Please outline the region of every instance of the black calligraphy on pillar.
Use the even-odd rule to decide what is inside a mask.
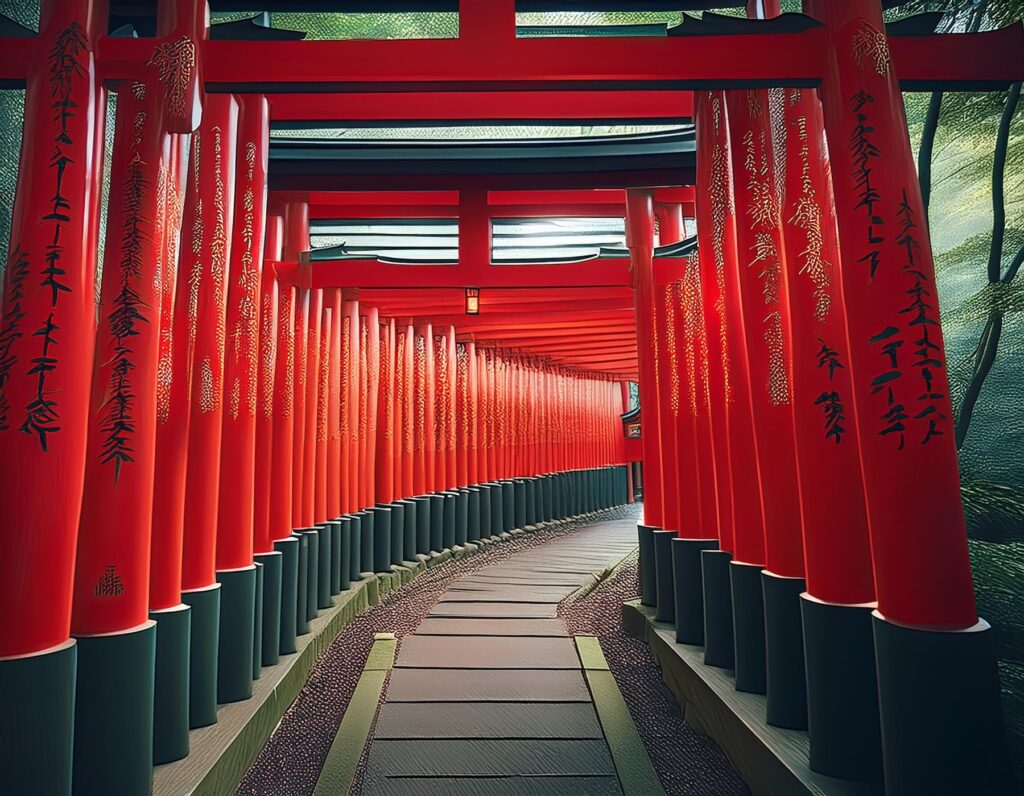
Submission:
[[[905,405],[897,399],[894,388],[903,375],[899,365],[899,350],[905,344],[900,330],[892,326],[888,326],[869,339],[869,343],[878,346],[880,354],[887,364],[887,369],[872,379],[871,386],[871,394],[885,393],[886,402],[885,410],[881,416],[883,426],[879,432],[880,436],[896,435],[898,442],[898,449],[902,450],[905,443],[906,422],[908,418]]]
[[[940,326],[934,292],[931,288],[931,281],[919,264],[920,244],[916,236],[918,225],[905,188],[896,214],[900,226],[897,242],[903,250],[906,259],[902,266],[902,271],[911,277],[912,283],[905,292],[909,298],[909,302],[899,313],[909,318],[907,324],[914,336],[911,340],[912,348],[912,364],[921,378],[923,391],[917,398],[919,409],[912,419],[922,421],[927,425],[920,444],[927,444],[936,436],[940,436],[944,433],[938,425],[947,418],[938,404],[946,395],[936,390],[934,370],[944,368],[940,348],[937,339]]]
[[[93,591],[95,597],[114,597],[123,595],[125,592],[125,585],[123,580],[120,576],[116,574],[115,565],[107,565],[103,574],[94,586]]]
[[[64,225],[71,221],[72,206],[64,193],[64,182],[68,166],[74,162],[63,147],[74,145],[69,128],[69,121],[77,115],[79,104],[72,99],[75,82],[87,75],[79,61],[79,56],[89,47],[84,31],[76,21],[58,34],[47,56],[49,67],[48,77],[55,128],[53,139],[53,149],[48,166],[53,175],[54,187],[49,209],[40,219],[52,229],[51,242],[46,246],[40,286],[49,289],[51,311],[32,335],[40,339],[41,354],[31,360],[32,364],[26,375],[35,377],[37,388],[25,408],[26,416],[20,428],[21,432],[37,435],[42,451],[48,450],[48,435],[61,431],[59,409],[54,390],[47,390],[47,377],[60,366],[55,349],[59,344],[54,334],[60,327],[54,322],[54,314],[62,294],[71,292],[70,286],[65,283],[66,269],[62,267],[64,247],[61,239]]]
[[[99,457],[102,464],[113,464],[115,483],[118,479],[123,464],[134,461],[132,439],[135,433],[134,406],[136,395],[133,390],[132,375],[136,367],[132,339],[140,334],[140,325],[149,322],[143,313],[143,303],[136,286],[142,277],[144,240],[142,211],[147,184],[143,170],[143,162],[136,151],[129,167],[125,188],[121,235],[121,254],[118,264],[119,287],[108,316],[114,348],[110,366],[108,397],[101,409],[105,411],[99,430],[105,435]]]
[[[855,115],[856,121],[848,145],[853,161],[853,176],[859,200],[856,209],[863,208],[867,221],[866,236],[869,246],[876,247],[884,241],[881,233],[877,228],[885,225],[884,219],[878,214],[876,206],[883,200],[873,178],[875,167],[872,163],[881,156],[881,152],[875,143],[872,136],[876,128],[870,124],[870,120],[866,110],[868,105],[874,103],[874,97],[862,89],[854,95],[850,103],[850,108]],[[880,264],[881,254],[879,248],[872,248],[856,261],[868,265],[873,279]]]
[[[844,405],[840,393],[834,389],[823,391],[815,400],[815,406],[821,407],[825,417],[825,440],[832,439],[837,445],[841,442],[846,429],[843,423],[846,418]],[[820,348],[817,355],[817,368],[826,369],[829,382],[834,381],[836,371],[845,368],[840,359],[838,351],[827,344],[824,339],[819,338]]]
[[[29,258],[19,245],[13,253],[8,265],[3,317],[0,321],[0,430],[9,430],[8,417],[10,405],[6,389],[13,369],[17,361],[17,356],[12,351],[14,343],[23,336],[22,321],[26,314],[22,305],[24,297],[24,284],[30,270]]]

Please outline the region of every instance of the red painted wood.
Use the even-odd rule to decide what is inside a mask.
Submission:
[[[342,472],[342,415],[347,398],[342,392],[348,388],[342,381],[342,358],[349,356],[347,349],[351,339],[342,332],[348,321],[344,313],[341,291],[329,291],[326,298],[332,317],[330,344],[327,430],[328,438],[326,481],[327,496],[325,509],[327,518],[334,519],[342,514],[342,493],[345,481]]]
[[[977,619],[962,509],[952,410],[927,223],[906,130],[905,111],[889,47],[879,35],[883,25],[878,3],[853,0],[844,4],[812,3],[807,7],[824,22],[831,46],[828,71],[822,89],[825,127],[829,143],[842,259],[842,285],[847,311],[849,357],[854,386],[854,406],[860,432],[864,483],[879,611],[889,619],[909,625],[955,628],[971,627]],[[976,65],[952,62],[950,66],[968,74]]]
[[[298,295],[296,288],[278,282],[279,300],[273,398],[273,428],[271,470],[271,481],[274,486],[274,496],[270,508],[270,532],[272,540],[287,539],[296,526],[294,510],[298,495],[295,489],[296,433],[297,418],[296,389],[298,347],[296,337]]]
[[[238,109],[236,101],[229,94],[208,98],[204,110],[202,124],[193,139],[191,157],[195,157],[198,170],[196,202],[203,202],[195,214],[203,228],[197,257],[199,284],[196,308],[196,327],[190,410],[185,500],[182,590],[202,589],[214,583],[222,429],[224,410],[224,366],[228,285],[231,280],[230,265],[231,233],[234,214],[234,191]]]
[[[319,435],[318,423],[319,419],[319,394],[321,379],[321,365],[320,356],[323,325],[323,290],[311,290],[308,321],[308,334],[305,355],[306,376],[305,381],[305,410],[302,479],[302,527],[311,528],[318,522],[316,501],[318,477],[317,450]]]

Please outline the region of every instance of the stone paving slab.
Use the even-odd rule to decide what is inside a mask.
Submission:
[[[587,777],[565,776],[532,777],[516,776],[492,777],[459,778],[439,777],[424,779],[418,777],[402,778],[389,778],[384,783],[378,782],[368,789],[394,796],[620,796],[622,792],[615,776]]]
[[[542,739],[538,740],[498,739],[391,740],[375,738],[368,757],[366,777],[371,781],[376,778],[402,776],[440,777],[537,776],[598,776],[615,775],[615,770],[604,739]]]
[[[493,738],[526,739],[560,738],[569,739],[599,739],[604,736],[593,705],[583,703],[490,703],[484,711],[476,703],[386,703],[380,710],[375,731],[376,739],[453,738]]]
[[[545,589],[529,588],[518,589],[501,588],[466,591],[449,591],[440,598],[439,602],[445,603],[458,602],[472,603],[481,602],[532,603],[536,604],[551,603],[558,604],[579,588],[574,586],[555,591]]]
[[[457,617],[498,618],[555,618],[557,614],[557,605],[553,604],[494,602],[480,602],[464,603],[440,602],[429,612],[429,616]]]
[[[566,630],[558,619],[474,619],[462,617],[427,617],[417,629],[416,635],[423,636],[435,635],[440,636],[540,636],[545,637],[564,636]]]
[[[579,669],[580,661],[573,641],[569,638],[498,637],[494,636],[462,637],[456,642],[444,637],[412,635],[402,641],[395,668],[421,668],[540,669]]]
[[[552,701],[571,702],[591,702],[590,694],[581,671],[557,670],[538,671],[493,669],[487,670],[449,669],[445,670],[397,669],[392,672],[388,688],[387,702],[443,702],[456,701],[489,702],[511,701],[518,702]]]

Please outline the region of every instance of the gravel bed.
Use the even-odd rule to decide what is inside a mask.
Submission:
[[[535,533],[519,535],[504,542],[485,546],[474,555],[445,563],[422,574],[406,586],[386,596],[381,603],[355,619],[338,637],[313,666],[307,682],[242,780],[236,792],[241,796],[298,796],[312,793],[342,717],[354,691],[376,633],[393,631],[399,639],[415,630],[437,600],[454,581],[484,567],[497,563],[529,548],[570,535],[594,524],[594,519],[568,523]],[[596,522],[638,516],[639,505],[616,508],[600,515]],[[366,755],[365,750],[359,773],[361,777]]]
[[[614,575],[578,601],[563,603],[558,614],[571,634],[591,634],[599,637],[602,650],[628,706],[630,713],[667,794],[686,794],[690,796],[728,796],[748,794],[749,790],[718,745],[708,737],[697,734],[684,720],[680,707],[662,680],[660,670],[647,645],[623,632],[621,625],[621,603],[639,596],[637,557],[635,552]]]

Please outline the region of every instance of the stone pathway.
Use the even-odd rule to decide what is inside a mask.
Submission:
[[[487,796],[555,794],[559,796],[621,794],[619,780],[596,713],[573,639],[557,616],[558,604],[625,558],[636,546],[636,524],[633,518],[603,522],[564,539],[524,551],[506,561],[475,572],[453,583],[412,635],[404,636],[377,721],[363,781],[364,795],[482,794]]]

